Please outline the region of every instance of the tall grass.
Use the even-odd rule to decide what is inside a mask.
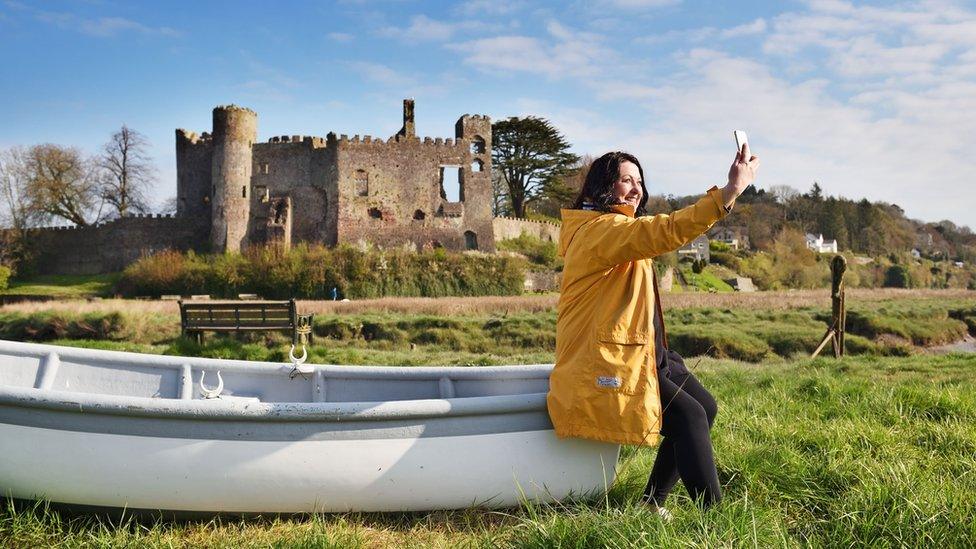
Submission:
[[[503,364],[512,357],[539,362],[553,362],[557,315],[544,298],[527,297],[507,303],[496,298],[381,300],[366,303],[302,302],[298,307],[304,312],[317,312],[313,328],[317,339],[311,359],[324,362],[359,363],[370,360],[391,361],[397,364],[420,364],[434,356],[441,364]],[[116,341],[135,351],[147,345],[155,352],[278,361],[287,339],[282,334],[246,334],[236,339],[208,336],[208,344],[198,348],[179,338],[179,312],[174,302],[110,302],[11,306],[0,309],[0,338],[31,341],[70,340]],[[707,353],[715,357],[758,362],[771,358],[810,354],[823,336],[831,315],[825,307],[762,310],[744,307],[667,308],[665,314],[670,347],[687,357]],[[854,355],[910,355],[919,348],[959,341],[976,323],[976,299],[949,300],[921,299],[852,302],[849,306],[847,352]]]
[[[692,504],[679,483],[667,505],[676,518],[666,523],[636,503],[655,457],[656,448],[625,447],[618,468],[618,479],[603,498],[559,504],[530,503],[514,509],[390,514],[350,513],[307,517],[219,518],[173,522],[123,520],[63,514],[40,506],[0,509],[0,547],[110,547],[119,546],[176,547],[683,547],[972,547],[976,535],[976,417],[976,372],[970,355],[895,358],[850,357],[840,360],[769,361],[761,367],[730,361],[706,360],[694,371],[720,404],[712,436],[724,497],[720,505],[704,511]]]

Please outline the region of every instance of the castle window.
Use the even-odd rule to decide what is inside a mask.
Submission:
[[[382,212],[377,208],[369,208],[368,213],[369,217],[375,219],[382,219]]]
[[[473,154],[480,154],[486,152],[486,144],[485,140],[481,137],[476,135],[472,140],[470,146],[470,152]]]
[[[460,166],[452,165],[442,165],[440,168],[440,194],[441,198],[449,202],[458,202],[462,200],[463,196],[463,190],[461,189]]]
[[[263,203],[267,203],[270,198],[270,194],[268,188],[265,186],[255,186],[256,193],[256,197]]]
[[[359,196],[368,196],[368,175],[366,171],[361,169],[355,171],[355,180],[356,194]]]
[[[242,186],[242,196],[243,198],[247,198],[247,185],[243,185],[245,186]]]
[[[481,160],[475,159],[471,164],[470,168],[472,173],[473,172],[481,172],[483,169],[484,164]]]
[[[265,174],[269,174],[269,163],[266,162],[261,164],[260,169],[260,173]]]
[[[414,212],[413,217],[414,220],[424,220],[426,216],[426,214],[421,210],[419,209]]]
[[[466,249],[471,250],[478,250],[477,236],[475,232],[469,230],[464,233]]]

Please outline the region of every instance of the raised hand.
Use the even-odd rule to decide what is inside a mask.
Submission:
[[[734,201],[745,189],[749,185],[755,180],[760,164],[760,159],[756,156],[751,155],[748,143],[744,143],[741,150],[738,151],[728,173],[728,183],[722,190],[724,199],[726,206],[730,206]]]

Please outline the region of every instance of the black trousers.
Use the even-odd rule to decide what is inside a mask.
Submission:
[[[676,352],[668,350],[667,359],[658,370],[661,404],[664,410],[661,434],[665,437],[660,446],[643,496],[644,500],[662,505],[680,477],[692,499],[706,506],[719,503],[721,494],[709,431],[717,412],[717,405],[713,397],[686,368],[682,358]]]

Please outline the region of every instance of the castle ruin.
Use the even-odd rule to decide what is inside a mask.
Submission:
[[[330,246],[367,240],[382,246],[443,247],[452,250],[494,251],[491,176],[491,122],[487,116],[465,115],[456,121],[454,138],[420,139],[415,133],[413,100],[403,101],[403,128],[389,139],[329,134],[324,138],[304,136],[273,137],[264,143],[257,142],[257,114],[248,109],[232,106],[214,108],[212,133],[197,134],[184,130],[176,130],[178,218],[205,220],[209,228],[207,239],[213,252],[238,251],[252,244],[314,242]],[[448,194],[450,185],[456,186],[456,198]]]
[[[491,176],[492,123],[486,115],[463,115],[456,121],[454,138],[420,138],[415,134],[414,101],[403,101],[403,127],[387,140],[366,135],[280,136],[257,142],[258,116],[253,110],[232,105],[214,108],[211,133],[176,129],[177,207],[176,216],[148,215],[129,216],[93,226],[32,229],[30,237],[39,251],[36,268],[43,274],[91,274],[117,271],[141,257],[167,248],[203,252],[237,252],[250,246],[270,244],[286,247],[298,242],[327,244],[370,242],[381,247],[401,246],[494,252],[497,231],[508,237],[523,227],[550,240],[558,237],[558,225],[503,218],[493,219]]]

